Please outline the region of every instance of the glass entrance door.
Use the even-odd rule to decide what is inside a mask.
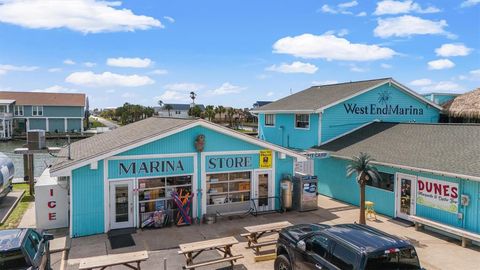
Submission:
[[[271,171],[260,171],[255,173],[253,189],[254,196],[253,197],[255,205],[257,211],[264,211],[273,209],[272,199],[270,195],[270,191],[271,187],[270,183],[271,179]]]
[[[131,181],[118,181],[110,183],[110,228],[115,229],[132,227],[134,226],[133,217],[133,208],[132,185]]]
[[[401,174],[397,174],[396,185],[396,216],[400,218],[408,220],[411,215],[415,215],[416,201],[415,203],[416,197],[416,193],[415,189],[416,185],[416,177],[412,175]]]

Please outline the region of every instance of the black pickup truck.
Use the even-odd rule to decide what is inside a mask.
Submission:
[[[274,264],[274,270],[335,269],[349,270],[378,269],[421,269],[415,248],[407,241],[380,231],[369,226],[356,224],[345,224],[332,226],[320,224],[302,224],[283,229],[279,234],[277,245],[277,257]]]

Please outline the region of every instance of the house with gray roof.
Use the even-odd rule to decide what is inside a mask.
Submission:
[[[165,104],[162,106],[158,106],[154,107],[155,114],[161,117],[183,118],[189,118],[189,114],[188,113],[192,105],[193,104],[174,104],[168,103],[170,104]],[[205,111],[205,106],[202,104],[195,104],[195,106],[198,106],[202,112]]]

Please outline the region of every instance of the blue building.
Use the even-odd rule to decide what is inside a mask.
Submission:
[[[18,134],[34,129],[40,129],[49,132],[61,133],[74,132],[81,132],[83,129],[83,122],[85,114],[86,98],[85,94],[26,92],[16,92],[0,91],[0,109],[1,125],[0,136],[3,138],[11,138],[13,133]]]
[[[296,152],[200,119],[181,119],[153,117],[148,119],[124,126],[107,133],[98,135],[73,143],[70,152],[65,148],[57,155],[64,158],[58,158],[50,170],[51,175],[69,183],[70,195],[70,235],[74,237],[103,233],[113,229],[135,227],[161,226],[167,220],[179,223],[179,209],[173,199],[175,192],[185,199],[193,194],[192,204],[187,215],[194,219],[200,219],[206,214],[217,214],[246,213],[252,206],[259,211],[279,210],[279,199],[280,181],[293,175],[294,162],[307,160],[304,156]]]
[[[431,100],[425,98],[390,78],[312,87],[257,109],[259,121],[259,136],[263,139],[285,147],[298,149],[311,159],[306,162],[296,162],[295,172],[318,175],[319,193],[355,205],[359,205],[359,189],[354,177],[346,178],[346,168],[353,156],[357,156],[362,152],[370,154],[375,160],[374,164],[381,173],[382,181],[368,183],[366,190],[366,199],[375,203],[376,211],[388,216],[409,220],[416,216],[475,233],[480,233],[480,165],[479,161],[480,145],[480,125],[470,124],[439,124],[438,119],[442,108]]]
[[[432,101],[439,105],[443,105],[448,102],[456,98],[456,97],[460,95],[461,94],[449,93],[430,93],[426,94],[423,94],[423,97]]]

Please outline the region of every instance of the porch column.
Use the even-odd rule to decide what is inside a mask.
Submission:
[[[49,118],[46,118],[46,132],[49,132]]]
[[[68,129],[67,127],[68,123],[67,118],[64,118],[64,132],[67,133]]]
[[[84,119],[83,118],[79,119],[81,120],[80,124],[81,122],[81,126],[80,130],[81,134],[83,134],[84,126]]]

